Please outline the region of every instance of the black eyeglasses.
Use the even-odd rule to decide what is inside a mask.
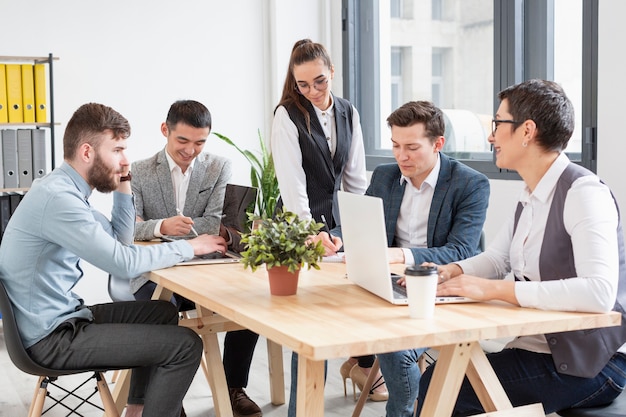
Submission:
[[[496,137],[495,136],[495,133],[499,124],[501,123],[520,124],[524,122],[513,120],[506,120],[498,119],[500,120],[492,119],[492,136]]]
[[[321,92],[326,90],[328,87],[329,80],[326,76],[325,78],[313,81],[313,86],[316,90]],[[296,88],[300,93],[305,94],[309,94],[311,86],[309,84],[302,82],[304,83],[296,83]]]

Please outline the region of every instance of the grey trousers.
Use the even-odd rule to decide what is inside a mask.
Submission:
[[[179,417],[183,399],[199,366],[203,348],[201,338],[190,329],[178,326],[178,312],[176,307],[167,301],[132,301],[96,305],[88,307],[93,313],[95,321],[69,320],[61,324],[49,335],[28,349],[30,356],[41,365],[55,369],[118,369],[133,368],[128,404],[144,404],[143,417]]]

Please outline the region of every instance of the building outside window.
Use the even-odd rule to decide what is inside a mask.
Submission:
[[[347,62],[353,61],[356,74],[344,74],[345,96],[354,102],[362,115],[369,170],[383,162],[392,162],[390,137],[385,118],[396,108],[408,100],[430,100],[443,109],[446,116],[446,153],[496,178],[508,178],[493,164],[493,155],[487,140],[491,130],[491,120],[499,103],[497,92],[507,86],[532,78],[554,79],[565,88],[576,109],[576,130],[566,151],[569,157],[592,169],[595,145],[595,73],[597,65],[597,33],[590,32],[588,22],[597,21],[597,0],[547,0],[538,2],[521,0],[343,0],[349,16],[359,21],[353,25],[355,32],[346,36],[360,49],[346,53]],[[582,62],[588,62],[591,69],[584,73]]]

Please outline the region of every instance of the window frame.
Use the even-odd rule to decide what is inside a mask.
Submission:
[[[374,135],[381,131],[380,100],[379,94],[380,86],[379,2],[375,0],[342,0],[343,22],[343,62],[344,97],[353,103],[360,113],[366,157],[366,168],[371,171],[380,164],[396,162],[389,150],[376,150],[376,144],[380,142]],[[494,0],[494,91],[497,92],[508,86],[533,78],[553,78],[553,26],[554,0]],[[597,166],[597,95],[598,61],[598,0],[582,0],[583,13],[582,54],[582,109],[581,121],[583,138],[580,161],[574,161],[596,173]],[[485,174],[491,179],[520,180],[519,175],[515,171],[499,169],[495,164],[495,154],[490,160],[458,159],[465,164]],[[499,104],[499,99],[494,95],[494,114]]]

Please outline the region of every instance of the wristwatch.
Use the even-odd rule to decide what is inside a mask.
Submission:
[[[131,181],[132,177],[130,170],[126,176],[121,176],[120,178],[120,182],[127,181]]]

